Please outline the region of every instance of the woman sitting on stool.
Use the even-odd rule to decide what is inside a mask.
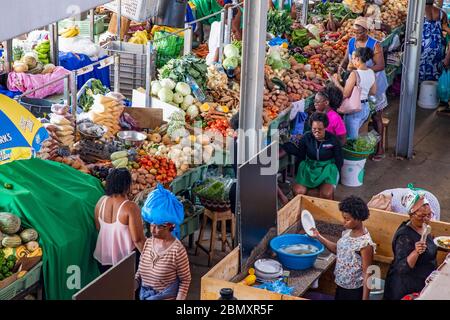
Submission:
[[[294,194],[306,194],[313,189],[318,189],[319,193],[319,197],[327,199],[334,199],[334,189],[338,182],[339,173],[343,164],[343,158],[341,144],[336,136],[326,131],[329,122],[326,114],[316,112],[311,117],[311,123],[312,131],[306,133],[300,141],[297,157],[301,160],[294,188]]]

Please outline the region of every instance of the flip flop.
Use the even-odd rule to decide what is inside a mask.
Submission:
[[[385,154],[381,154],[383,155],[376,155],[371,158],[372,161],[379,162],[383,160],[384,158],[385,160]]]

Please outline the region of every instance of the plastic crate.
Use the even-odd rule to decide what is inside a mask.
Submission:
[[[202,206],[195,206],[195,211],[194,215],[185,218],[183,222],[180,226],[180,238],[182,239],[188,236],[193,234],[199,229],[200,225],[200,216],[204,211],[205,208]]]
[[[12,283],[8,286],[0,290],[0,300],[11,300],[22,292],[26,290],[34,285],[39,282],[42,268],[42,261],[41,261],[29,271],[21,278]]]
[[[91,32],[90,27],[91,29],[90,22],[90,18],[86,19],[88,20],[81,20],[83,21],[68,19],[66,19],[59,22],[58,25],[59,30],[62,30],[66,28],[74,25],[74,24],[78,26],[80,30],[80,36],[85,37],[90,37]],[[105,30],[105,15],[96,15],[94,18],[94,35],[98,35],[104,32]]]
[[[44,117],[49,114],[51,113],[51,107],[54,103],[48,100],[32,98],[23,97],[19,99],[19,103],[32,113],[34,116],[39,117]]]
[[[122,0],[121,11],[121,15],[131,20],[138,22],[143,22],[149,19],[150,17],[155,16],[157,11],[158,1],[140,0]],[[118,5],[117,1],[113,1],[104,5],[105,8],[117,14]]]

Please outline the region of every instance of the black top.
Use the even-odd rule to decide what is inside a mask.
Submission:
[[[300,161],[304,161],[307,157],[312,160],[325,161],[333,159],[335,160],[335,163],[339,171],[340,171],[343,164],[343,157],[341,144],[336,136],[328,132],[325,133],[325,138],[322,142],[317,141],[312,132],[307,132],[302,138],[299,143],[299,148],[298,157]]]
[[[384,298],[388,300],[400,300],[405,296],[412,293],[419,293],[424,288],[426,279],[437,267],[436,255],[438,249],[430,235],[426,239],[427,250],[419,256],[414,268],[410,268],[407,262],[407,258],[415,248],[415,243],[421,240],[421,235],[415,231],[412,227],[408,225],[409,220],[401,224],[394,236],[392,247],[394,254],[394,259],[389,269],[386,279],[384,293]]]

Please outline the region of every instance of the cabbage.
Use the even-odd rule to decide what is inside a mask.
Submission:
[[[234,69],[239,65],[239,61],[238,57],[227,57],[223,62],[223,67],[228,70],[229,69]]]
[[[182,103],[187,106],[186,107],[186,108],[191,105],[194,104],[194,97],[191,95],[186,95],[184,98],[184,99]]]
[[[309,45],[314,48],[316,48],[320,46],[321,44],[320,42],[314,39],[313,39],[309,41]]]
[[[227,44],[224,48],[224,54],[226,58],[236,57],[239,58],[239,48],[232,44]]]
[[[175,88],[175,91],[183,95],[183,96],[187,96],[191,94],[191,90],[190,86],[186,83],[182,82],[178,82]]]
[[[186,111],[190,105],[189,104],[185,104],[184,101],[182,104],[181,102],[180,108],[184,111]]]
[[[174,81],[170,79],[162,79],[160,82],[160,83],[163,88],[167,88],[171,90],[174,90],[176,85]]]
[[[162,89],[162,87],[159,81],[155,80],[156,81],[152,81],[151,86],[151,94],[156,96],[157,94],[158,96],[158,92]]]
[[[162,101],[168,103],[172,102],[174,94],[173,94],[172,90],[169,89],[165,87],[163,87],[158,93],[158,98]]]
[[[189,106],[186,112],[190,117],[192,119],[198,116],[199,115],[199,111],[197,106],[196,105],[193,105]]]
[[[314,25],[310,24],[306,26],[306,29],[312,34],[317,38],[315,39],[320,39],[320,31],[318,27]]]
[[[179,104],[183,103],[184,99],[182,94],[178,92],[176,92],[173,96],[173,102],[177,104]]]

